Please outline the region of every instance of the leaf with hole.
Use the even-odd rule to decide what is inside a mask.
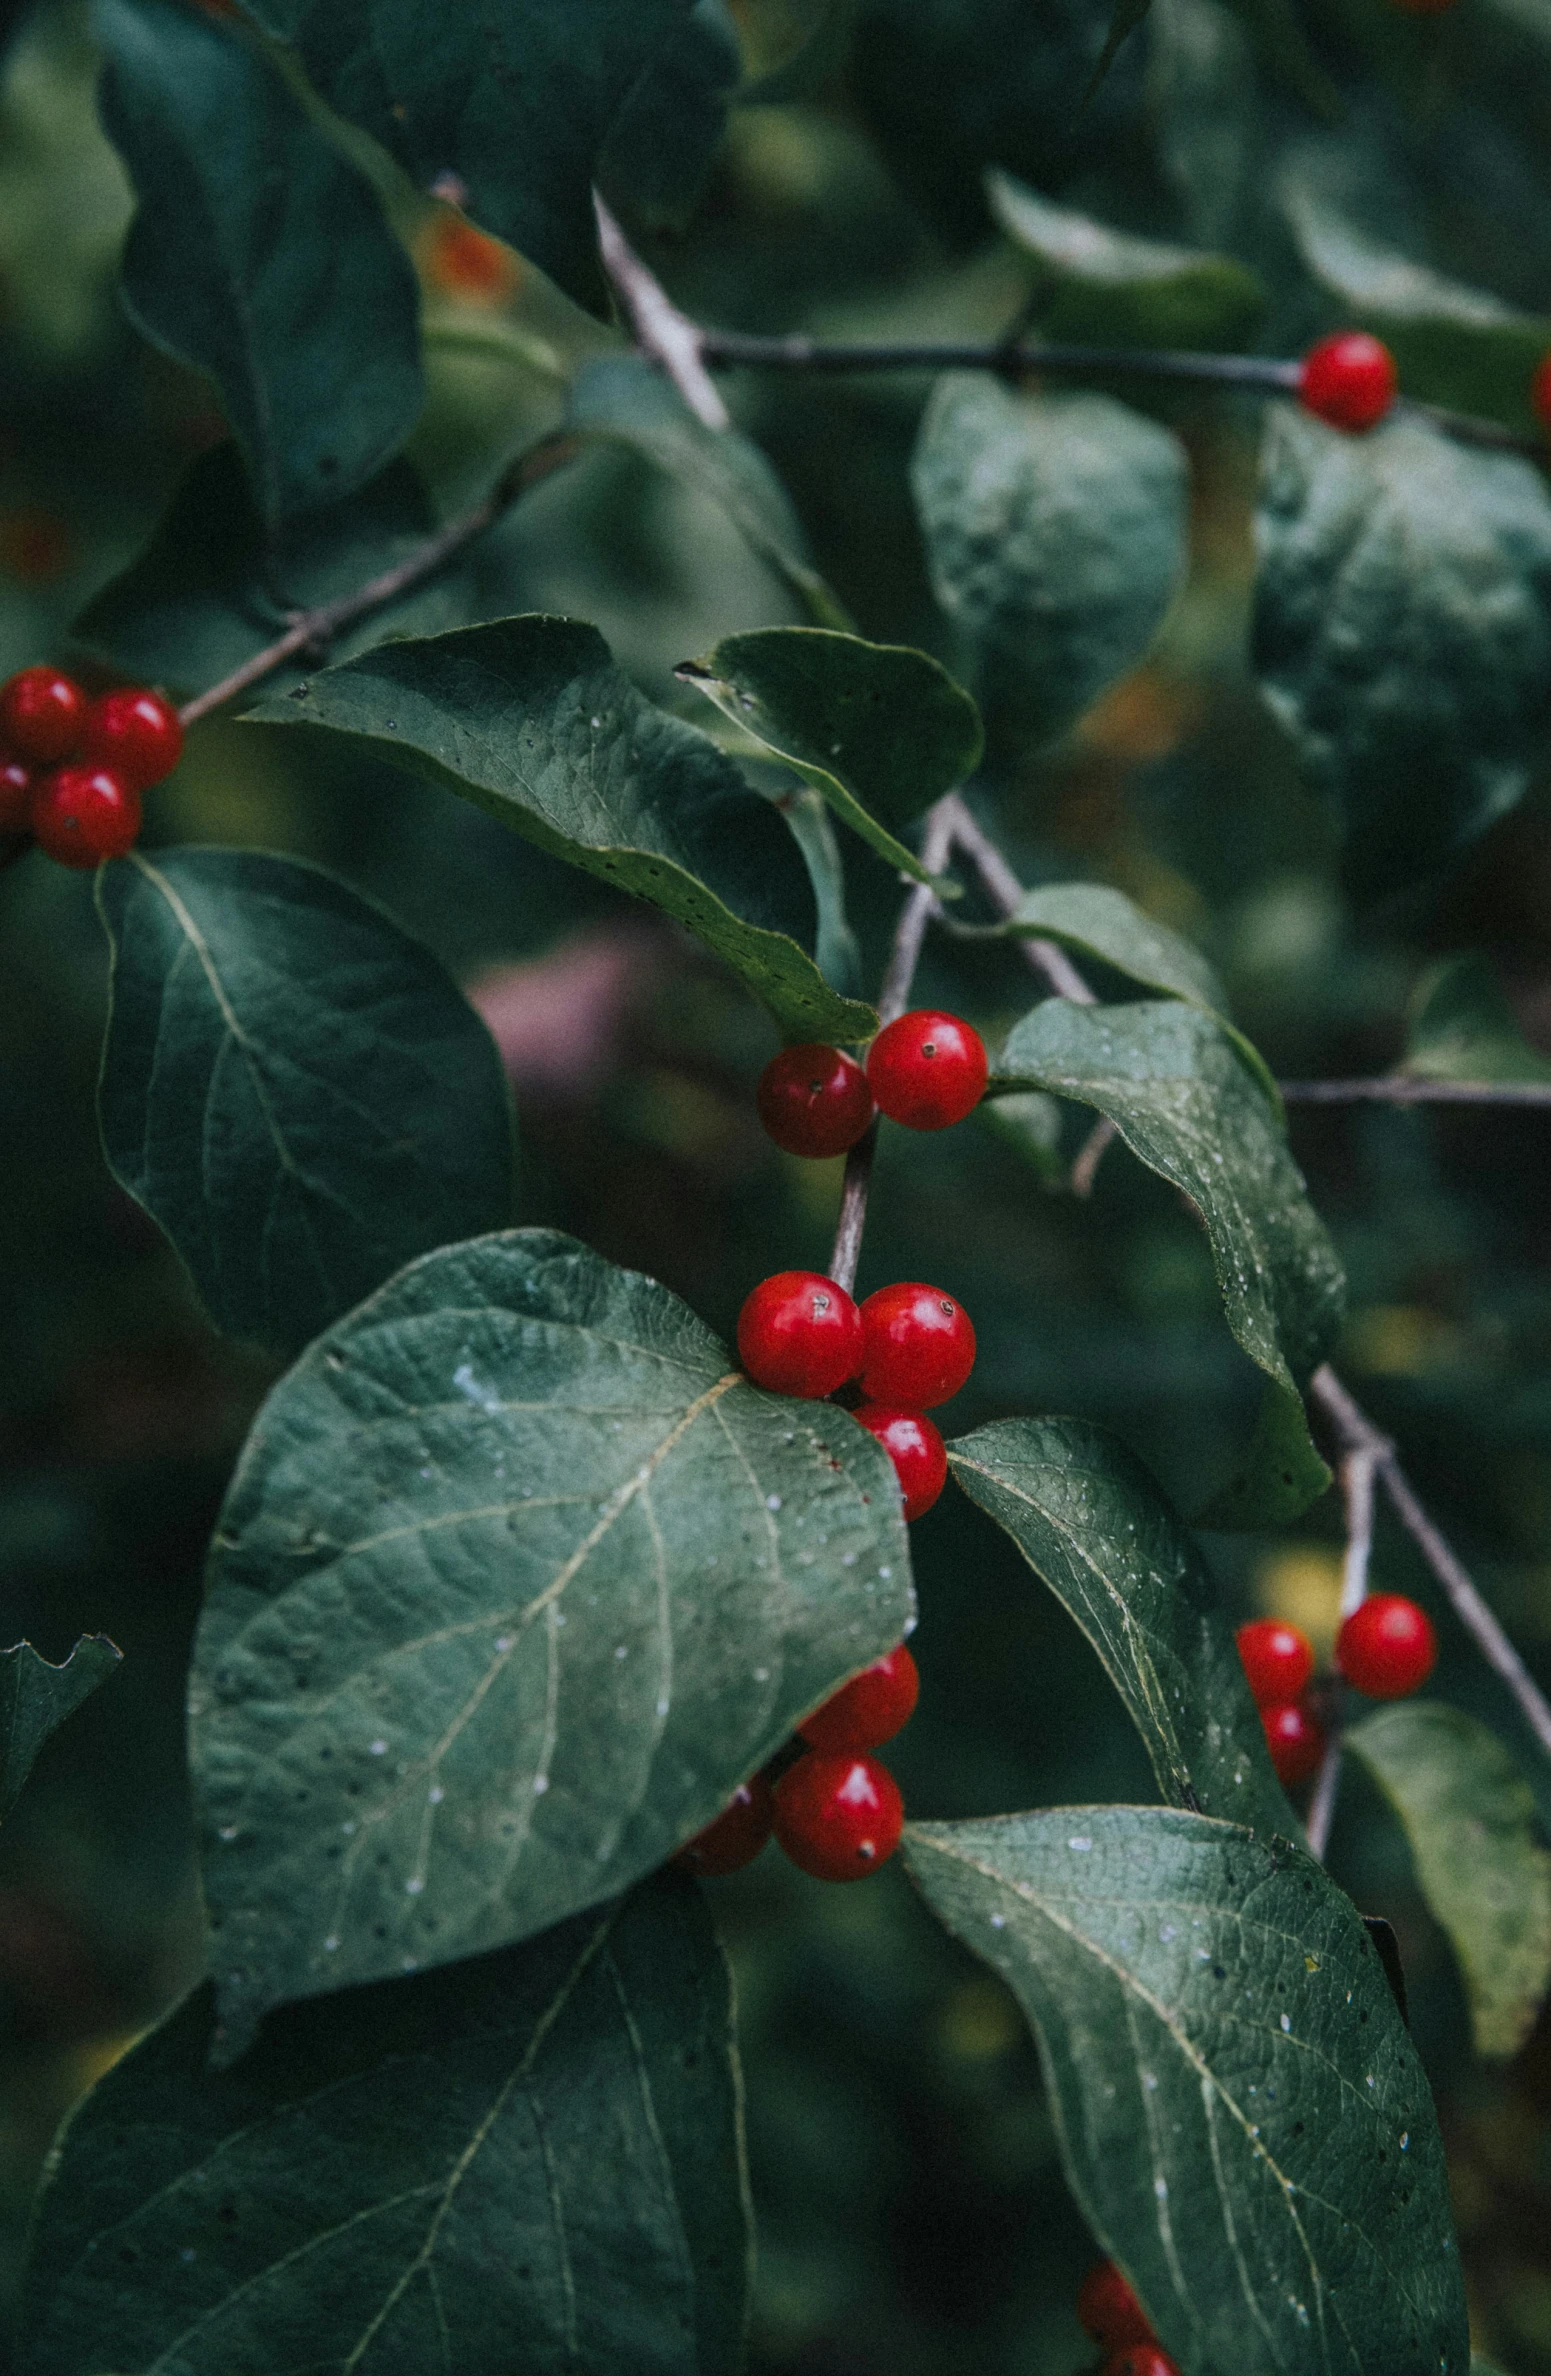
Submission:
[[[26,1640],[0,1651],[0,1819],[10,1812],[46,1740],[120,1664],[122,1654],[105,1635],[82,1636],[67,1657],[57,1665],[46,1659]]]
[[[118,1180],[160,1223],[184,1260],[213,1319],[225,1331],[292,1355],[414,1255],[510,1220],[515,1166],[509,1092],[491,1036],[438,961],[377,908],[317,868],[259,852],[183,849],[132,858],[101,871],[97,898],[113,951],[111,1002],[98,1101],[105,1151]]]
[[[1012,1987],[1036,2031],[1069,2183],[1098,2241],[1124,2267],[1167,2350],[1195,2376],[1466,2376],[1470,2342],[1442,2148],[1428,2087],[1373,1947],[1347,1897],[1301,1849],[1167,1808],[1078,1807],[973,1822],[908,1826],[904,1850],[909,1870],[939,1918]]]
[[[899,1642],[912,1617],[909,1556],[889,1457],[844,1411],[759,1392],[676,1296],[551,1232],[521,1231],[441,1251],[412,1266],[311,1348],[264,1405],[219,1521],[191,1688],[192,1752],[223,2021],[239,2044],[271,2004],[524,1939],[630,1885],[706,1824],[842,1679]]]
[[[73,2116],[38,2210],[19,2376],[77,2376],[111,2362],[128,2376],[294,2376],[299,2367],[498,2370],[562,2366],[594,2375],[707,2376],[734,2366],[742,2344],[748,2241],[729,1977],[696,1885],[672,1875],[521,1948],[469,1961],[444,1974],[348,1991],[280,2013],[234,2069],[212,2072],[213,2001],[204,1987],[105,2076]]]

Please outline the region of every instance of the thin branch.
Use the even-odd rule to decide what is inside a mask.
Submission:
[[[1117,1135],[1116,1126],[1108,1117],[1101,1117],[1093,1126],[1073,1162],[1069,1182],[1072,1195],[1085,1199],[1091,1195],[1098,1168],[1106,1151]]]
[[[1382,1102],[1397,1105],[1436,1104],[1525,1106],[1551,1107],[1551,1082],[1506,1082],[1458,1081],[1393,1075],[1348,1080],[1285,1082],[1278,1084],[1285,1102],[1294,1103]]]
[[[949,813],[952,846],[961,850],[975,868],[990,904],[1004,917],[1016,913],[1025,890],[997,846],[985,835],[959,794],[950,794],[942,805]],[[1077,1004],[1095,1004],[1097,997],[1058,944],[1039,937],[1019,940],[1026,961],[1057,994]]]
[[[1396,1513],[1486,1661],[1503,1680],[1542,1747],[1551,1755],[1551,1705],[1538,1687],[1496,1617],[1416,1495],[1389,1439],[1374,1426],[1327,1364],[1311,1378],[1309,1394],[1330,1419],[1344,1450],[1368,1453],[1376,1476]]]
[[[702,360],[705,338],[699,326],[674,305],[648,267],[636,253],[600,193],[593,192],[601,258],[640,351],[663,371],[697,419],[710,429],[721,432],[730,426],[730,415]]]
[[[1346,1512],[1347,1537],[1339,1612],[1341,1622],[1354,1613],[1366,1597],[1374,1524],[1374,1499],[1378,1454],[1374,1445],[1366,1442],[1344,1453],[1339,1472]],[[1310,1804],[1306,1830],[1312,1852],[1323,1861],[1326,1852],[1336,1803],[1344,1753],[1345,1689],[1337,1679],[1330,1701],[1328,1741]]]
[[[179,714],[186,727],[241,695],[288,662],[309,655],[323,654],[345,628],[436,575],[481,535],[526,491],[573,457],[580,447],[576,438],[558,432],[522,454],[478,504],[424,542],[405,559],[347,595],[298,616],[285,633],[184,706]]]

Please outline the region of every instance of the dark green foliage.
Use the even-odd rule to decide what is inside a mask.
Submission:
[[[104,1636],[82,1637],[62,1664],[49,1662],[26,1641],[0,1651],[0,1818],[9,1813],[45,1741],[117,1667],[122,1653]]]

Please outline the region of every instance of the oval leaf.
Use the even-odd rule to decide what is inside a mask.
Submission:
[[[249,461],[261,508],[268,522],[338,500],[369,479],[404,441],[422,406],[418,293],[412,268],[369,184],[315,123],[275,68],[233,30],[174,0],[96,0],[92,23],[107,58],[100,101],[106,129],[125,161],[140,201],[124,256],[124,301],[137,326],[162,350],[213,379]]]
[[[681,665],[679,672],[740,728],[797,771],[890,864],[922,881],[930,879],[918,859],[885,828],[904,826],[974,771],[983,751],[976,705],[935,660],[909,647],[877,645],[830,629],[786,627],[751,631],[725,638],[703,659]]]
[[[413,1266],[311,1349],[265,1403],[219,1522],[192,1683],[192,1747],[223,2016],[239,2042],[271,2003],[520,1940],[630,1885],[702,1827],[840,1680],[901,1640],[912,1614],[908,1550],[889,1458],[841,1409],[761,1393],[730,1368],[724,1348],[670,1292],[548,1231],[522,1231],[443,1251]]]
[[[707,737],[651,705],[616,665],[597,629],[575,621],[534,615],[381,647],[249,712],[264,724],[318,727],[459,792],[549,852],[663,908],[741,975],[793,1038],[843,1041],[867,1037],[877,1026],[872,1008],[832,993],[802,943],[813,936],[813,901],[803,864],[779,816]]]
[[[1002,1526],[1087,1635],[1118,1689],[1149,1753],[1162,1794],[1176,1805],[1280,1834],[1294,1833],[1297,1824],[1270,1765],[1261,1724],[1215,1584],[1183,1524],[1144,1465],[1109,1431],[1076,1418],[1006,1420],[980,1429],[948,1446],[952,1473],[964,1490]]]
[[[57,1665],[47,1661],[28,1641],[0,1651],[0,1819],[10,1812],[45,1741],[120,1664],[122,1653],[105,1635],[82,1636],[66,1659]]]
[[[415,1254],[499,1225],[511,1215],[514,1155],[507,1084],[491,1037],[437,960],[374,906],[315,868],[257,852],[177,850],[102,869],[97,898],[113,951],[111,1006],[98,1101],[105,1151],[116,1176],[171,1237],[219,1328],[294,1353]]]
[[[1057,206],[1009,174],[993,169],[986,181],[993,216],[1009,239],[1041,265],[1051,289],[1038,314],[1040,336],[1053,341],[1174,348],[1242,346],[1251,338],[1265,309],[1265,291],[1256,276],[1236,260],[1167,244],[1110,228],[1083,214]]]
[[[987,375],[965,373],[940,380],[923,418],[911,469],[936,597],[967,638],[977,666],[976,688],[989,711],[1005,711],[1019,734],[1049,741],[1073,722],[1105,687],[1142,659],[1184,575],[1186,476],[1183,452],[1174,436],[1106,396],[1013,394]]]
[[[497,2371],[564,2367],[591,2375],[706,2376],[736,2364],[743,2323],[748,2239],[728,1975],[695,1885],[667,1879],[527,1946],[427,1978],[352,1991],[282,2013],[237,2068],[213,2074],[211,1992],[202,1989],[104,2078],[74,2117],[39,2210],[20,2368],[24,2376],[76,2376],[111,2364],[129,2376],[294,2376],[298,2368]]]
[[[1351,1904],[1306,1853],[1200,1817],[1163,1810],[1095,1806],[907,1829],[906,1862],[935,1912],[1012,1987],[1037,2032],[1069,2181],[1096,2235],[1130,2276],[1167,2350],[1194,2376],[1467,2376],[1470,2344],[1441,2143],[1429,2090],[1375,1953]]]
[[[1348,1731],[1346,1741],[1385,1792],[1406,1831],[1422,1895],[1454,1947],[1465,1981],[1477,2049],[1485,2056],[1512,2056],[1526,2040],[1551,1983],[1551,1857],[1537,1840],[1534,1793],[1513,1757],[1493,1732],[1466,1713],[1437,1700],[1424,1700],[1382,1708]]]

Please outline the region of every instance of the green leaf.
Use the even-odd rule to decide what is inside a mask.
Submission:
[[[666,378],[638,355],[609,355],[584,365],[571,392],[566,429],[588,439],[622,444],[645,456],[657,467],[708,497],[726,513],[752,548],[822,626],[849,630],[849,617],[813,565],[804,532],[784,487],[759,447],[736,430],[712,431],[698,421]]]
[[[906,1861],[934,1912],[1009,1984],[1035,2027],[1070,2185],[1096,2237],[1131,2279],[1166,2349],[1194,2376],[1466,2376],[1470,2349],[1442,2146],[1427,2084],[1370,1941],[1348,1899],[1300,1848],[1174,1810],[1086,1807],[906,1829]]]
[[[1043,1184],[1051,1190],[1066,1187],[1069,1173],[1062,1153],[1063,1111],[1060,1101],[1043,1092],[1001,1094],[984,1100],[975,1110],[974,1119],[1018,1153],[1038,1174]]]
[[[1480,955],[1464,954],[1442,961],[1423,976],[1412,1002],[1403,1072],[1432,1079],[1492,1082],[1551,1082],[1551,1060],[1529,1044],[1491,966]]]
[[[405,439],[422,405],[416,279],[370,185],[315,124],[274,67],[232,29],[175,0],[95,0],[93,23],[106,60],[100,103],[106,129],[129,169],[140,201],[124,256],[124,297],[132,319],[154,345],[213,379],[248,459],[263,516],[269,523],[339,500],[370,479]]]
[[[1018,733],[1046,742],[1069,726],[1104,688],[1143,658],[1184,575],[1186,476],[1183,452],[1173,435],[1107,397],[1084,394],[1018,396],[987,375],[963,373],[940,379],[923,418],[911,467],[935,595],[975,655],[975,687],[988,710],[1006,710]]]
[[[466,187],[468,212],[478,224],[509,242],[581,303],[603,311],[607,293],[597,257],[591,192],[610,140],[649,76],[660,106],[662,73],[673,76],[675,51],[688,34],[693,0],[503,0],[499,10],[454,6],[429,15],[420,0],[241,0],[248,14],[269,33],[296,47],[316,88],[337,113],[371,133],[424,191],[450,172]],[[681,174],[690,159],[687,127],[675,164]],[[720,127],[715,112],[705,122],[713,140]]]
[[[417,1253],[500,1225],[511,1217],[514,1158],[509,1094],[490,1035],[437,960],[374,906],[317,869],[262,852],[177,849],[103,869],[97,898],[113,951],[111,1007],[98,1101],[105,1151],[117,1178],[167,1231],[218,1327],[291,1355]]]
[[[1453,1945],[1465,1982],[1477,2050],[1484,2056],[1510,2057],[1524,2044],[1551,1983],[1551,1857],[1537,1839],[1534,1793],[1514,1758],[1493,1732],[1466,1713],[1437,1700],[1421,1700],[1382,1708],[1346,1732],[1347,1743],[1382,1788],[1406,1831],[1422,1895]]]
[[[1038,315],[1040,336],[1055,342],[1173,348],[1240,347],[1250,341],[1265,309],[1265,291],[1256,276],[1237,261],[1125,233],[1053,203],[1004,172],[993,170],[986,179],[994,219],[1016,246],[1037,260],[1049,290]]]
[[[890,829],[905,826],[974,771],[983,752],[980,722],[974,703],[935,660],[911,648],[868,643],[856,636],[817,628],[777,627],[728,636],[702,659],[681,665],[677,675],[697,688],[743,731],[797,771],[887,862],[923,882],[932,878]]]
[[[1098,61],[1083,99],[1084,107],[1088,104],[1107,74],[1124,42],[1146,20],[1152,0],[1114,0],[1109,29]]]
[[[1295,1832],[1296,1821],[1271,1768],[1263,1731],[1214,1581],[1186,1529],[1151,1474],[1117,1436],[1078,1418],[997,1421],[949,1444],[951,1471],[961,1487],[1009,1533],[1029,1564],[1057,1595],[1096,1649],[1143,1739],[1162,1793],[1170,1803],[1252,1826],[1263,1834]]]
[[[696,1885],[671,1876],[515,1952],[283,2011],[235,2069],[212,2073],[213,2006],[204,1988],[109,2072],[73,2117],[40,2205],[20,2367],[24,2376],[79,2376],[110,2363],[130,2376],[295,2376],[298,2369],[451,2370],[573,2369],[591,2375],[722,2376],[740,2357],[748,2245],[729,1979]]]
[[[540,847],[665,910],[741,975],[793,1039],[856,1040],[877,1028],[872,1008],[831,993],[803,944],[813,933],[813,901],[801,861],[780,819],[708,737],[652,706],[618,668],[597,630],[580,622],[534,615],[383,647],[322,673],[285,698],[266,700],[248,714],[266,724],[325,729],[347,746],[407,767],[467,797]]]
[[[704,1824],[839,1682],[901,1639],[912,1617],[909,1557],[889,1458],[841,1409],[761,1393],[730,1367],[728,1353],[673,1294],[553,1233],[525,1230],[427,1256],[309,1349],[263,1408],[219,1522],[191,1689],[192,1745],[222,2018],[238,2044],[273,2003],[518,1941],[631,1885]]]
[[[612,127],[598,161],[596,180],[607,198],[651,226],[681,229],[687,224],[725,129],[729,104],[742,75],[742,48],[725,0],[695,0],[686,23],[641,76]]]
[[[0,1819],[10,1812],[45,1741],[119,1665],[122,1654],[105,1635],[81,1636],[65,1660],[56,1667],[25,1641],[0,1651]]]
[[[269,534],[255,505],[238,451],[228,442],[204,453],[188,468],[146,550],[95,597],[75,623],[74,634],[132,679],[192,692],[220,680],[286,631],[293,614],[336,600],[410,555],[437,527],[422,480],[409,463],[397,460],[351,499]],[[363,621],[351,640],[374,642],[388,632],[448,624],[455,599],[443,578]]]
[[[1344,1310],[1344,1281],[1334,1247],[1312,1206],[1277,1119],[1219,1023],[1196,1007],[1174,1002],[1084,1007],[1049,998],[1015,1026],[1002,1053],[999,1077],[1015,1088],[1044,1088],[1091,1106],[1107,1117],[1138,1159],[1189,1197],[1204,1221],[1229,1326],[1241,1347],[1264,1372],[1282,1406],[1263,1417],[1251,1468],[1213,1504],[1203,1523],[1246,1526],[1279,1523],[1308,1505],[1328,1483],[1328,1473],[1309,1437],[1298,1388],[1331,1350]]]
[[[1398,421],[1361,437],[1348,436],[1289,406],[1271,408],[1262,468],[1254,629],[1255,663],[1268,699],[1291,733],[1304,768],[1344,820],[1354,874],[1364,886],[1385,891],[1436,866],[1518,801],[1530,778],[1551,723],[1551,495],[1528,462],[1466,448],[1411,420]]]
[[[1259,1051],[1224,1015],[1225,995],[1211,965],[1191,943],[1154,920],[1117,889],[1101,884],[1071,882],[1043,886],[1024,893],[1015,912],[995,929],[1006,937],[1043,937],[1110,967],[1139,984],[1180,999],[1213,1017],[1228,1035],[1266,1095],[1279,1119],[1283,1112],[1279,1087]]]

